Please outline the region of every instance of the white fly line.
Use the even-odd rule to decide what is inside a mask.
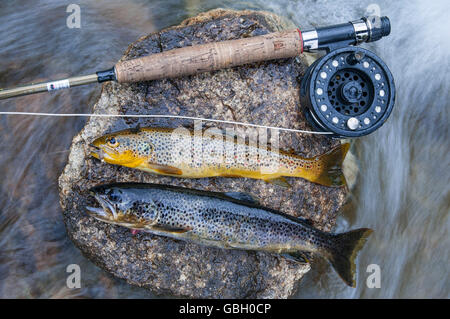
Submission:
[[[1,111],[0,115],[14,115],[37,116],[62,117],[105,117],[128,118],[167,118],[184,119],[211,122],[228,124],[263,128],[275,130],[279,130],[289,132],[308,134],[326,135],[333,134],[332,132],[327,132],[311,131],[288,128],[269,126],[234,121],[211,119],[204,118],[198,117],[182,116],[178,115],[164,115],[154,114],[150,115],[144,114],[141,115],[137,114],[111,114],[77,113],[52,113],[30,112],[15,112]]]

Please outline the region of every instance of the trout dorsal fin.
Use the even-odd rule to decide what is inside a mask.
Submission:
[[[141,126],[140,128],[140,123],[138,122],[136,126],[137,127],[131,128],[129,129],[130,133],[135,134],[139,133]]]
[[[253,204],[259,204],[259,203],[258,199],[250,194],[242,192],[226,192],[222,194],[226,195],[228,197]]]

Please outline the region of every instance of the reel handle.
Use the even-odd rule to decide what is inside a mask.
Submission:
[[[118,63],[115,66],[116,79],[119,83],[145,81],[189,75],[242,65],[245,64],[269,60],[294,57],[302,53],[303,44],[300,31],[296,29],[285,31],[272,33],[260,36],[220,42],[216,42],[180,48]]]

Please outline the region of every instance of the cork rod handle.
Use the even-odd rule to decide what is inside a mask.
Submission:
[[[226,68],[262,61],[293,57],[298,55],[302,52],[303,46],[301,35],[298,29],[295,29],[248,38],[203,44],[176,49],[126,61],[118,62],[115,66],[117,81],[122,83],[131,82],[146,81],[165,78],[177,77]]]

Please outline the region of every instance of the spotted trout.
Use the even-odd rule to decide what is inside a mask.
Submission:
[[[363,246],[372,230],[365,228],[338,234],[328,233],[313,227],[309,220],[294,217],[260,205],[254,198],[244,193],[217,193],[157,184],[120,183],[93,187],[90,191],[95,198],[95,204],[86,207],[88,214],[101,221],[149,232],[153,234],[226,249],[237,249],[263,251],[280,254],[295,260],[303,261],[304,252],[317,254],[327,259],[346,284],[355,287],[355,260],[357,253]]]
[[[289,185],[283,176],[300,177],[312,182],[327,186],[339,187],[346,184],[345,178],[342,172],[341,166],[350,144],[342,144],[321,155],[308,158],[269,147],[263,148],[247,141],[239,141],[235,136],[231,138],[205,134],[197,139],[192,130],[183,129],[155,128],[149,127],[123,130],[97,138],[91,145],[95,148],[90,155],[110,164],[120,165],[158,174],[185,178],[222,177],[243,177],[257,179],[288,187]]]

